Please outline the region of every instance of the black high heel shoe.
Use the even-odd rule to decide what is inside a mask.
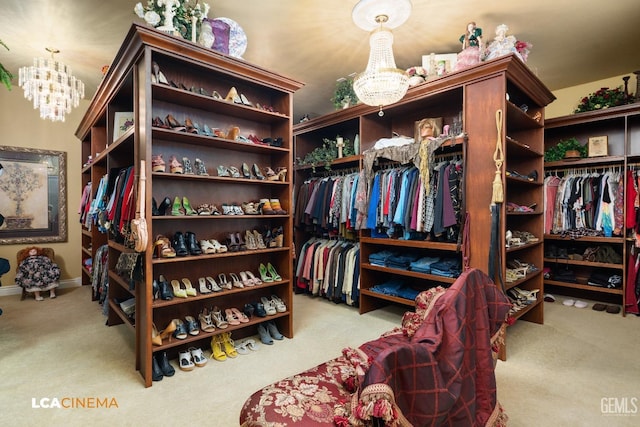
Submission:
[[[173,246],[177,256],[186,256],[190,253],[189,252],[186,245],[185,237],[182,232],[176,232],[174,236],[173,242]]]
[[[158,208],[157,203],[155,199],[156,198],[152,198],[152,216],[160,216],[160,214]]]
[[[195,233],[187,231],[185,234],[186,239],[186,243],[187,249],[191,255],[200,255],[202,254],[202,250],[196,238]]]
[[[242,165],[241,167],[243,176],[248,179],[251,179],[251,174],[248,166],[246,163],[242,163]]]
[[[167,281],[165,277],[161,274],[159,277],[157,282],[158,288],[159,297],[163,300],[172,300],[174,296],[168,281]]]
[[[160,204],[157,209],[158,213],[153,213],[153,215],[165,216],[166,211],[172,204],[172,200],[168,197],[165,197],[165,198]]]

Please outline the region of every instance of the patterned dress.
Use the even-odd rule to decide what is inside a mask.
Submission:
[[[46,291],[59,287],[58,281],[60,276],[60,270],[57,264],[47,257],[42,255],[37,255],[28,257],[22,261],[18,269],[15,279],[15,283],[19,286],[23,287],[27,292]]]

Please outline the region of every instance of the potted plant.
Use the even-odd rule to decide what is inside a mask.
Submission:
[[[605,87],[598,90],[581,99],[580,103],[574,111],[576,113],[604,109],[611,107],[628,104],[634,101],[633,97],[626,93],[626,92],[621,86],[612,89]]]
[[[342,78],[337,81],[335,90],[333,98],[331,99],[336,109],[346,108],[357,103],[357,96],[353,88],[353,80],[350,78]]]
[[[12,85],[11,82],[13,76],[0,62],[0,82],[6,86],[8,90],[11,90]],[[6,46],[2,40],[0,40],[0,44],[8,50],[10,49]]]
[[[574,159],[587,157],[587,146],[581,143],[575,138],[569,138],[569,139],[560,141],[557,145],[545,151],[544,156],[544,162],[560,161],[566,158],[570,159]]]

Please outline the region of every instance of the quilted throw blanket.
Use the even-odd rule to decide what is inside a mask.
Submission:
[[[342,352],[353,367],[344,375],[345,386],[352,389],[351,402],[335,407],[334,421],[337,426],[379,425],[381,420],[385,426],[506,426],[507,417],[497,401],[492,345],[503,331],[510,304],[508,300],[487,275],[475,268],[463,273],[449,289],[438,287],[422,292],[416,299],[416,311],[406,313],[402,321],[403,326],[361,346],[357,349],[347,348]]]

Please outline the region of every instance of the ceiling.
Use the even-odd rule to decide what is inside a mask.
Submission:
[[[468,0],[413,0],[413,10],[406,23],[394,30],[394,50],[397,66],[404,69],[421,63],[422,55],[459,52],[458,39],[469,21],[475,21],[483,30],[485,41],[493,40],[496,26],[503,23],[509,26],[509,33],[533,44],[528,64],[551,91],[627,73],[640,69],[638,50],[640,8],[637,0],[576,0],[568,1],[546,0],[486,0],[481,2]],[[258,1],[208,0],[211,10],[208,17],[227,17],[237,22],[247,35],[248,43],[243,59],[306,84],[294,97],[294,112],[296,120],[306,113],[312,118],[333,111],[332,97],[336,79],[365,69],[368,57],[368,34],[353,23],[350,13],[357,0],[262,0]],[[73,73],[85,83],[87,100],[92,97],[101,78],[101,68],[111,63],[132,22],[143,23],[134,13],[135,0],[1,0],[0,38],[11,50],[0,49],[0,61],[13,75],[16,87],[19,67],[32,64],[34,57],[47,55],[45,47],[54,47],[62,52],[55,57],[73,69]]]

